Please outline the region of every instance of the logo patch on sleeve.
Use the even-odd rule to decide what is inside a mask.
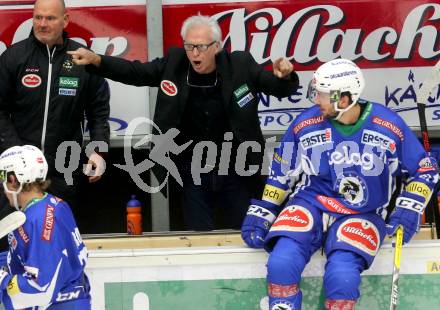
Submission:
[[[425,184],[421,182],[412,182],[407,185],[406,190],[407,191],[410,193],[423,197],[426,200],[430,197],[431,193],[431,191],[429,187]]]
[[[23,241],[27,244],[29,242],[29,238],[26,232],[23,227],[24,226],[20,226],[18,229],[19,234]]]
[[[54,211],[54,207],[47,205],[46,208],[46,212],[44,222],[44,226],[42,234],[42,240],[49,241],[51,240],[51,236],[53,231],[55,222]]]
[[[286,194],[286,191],[277,187],[267,184],[266,183],[264,190],[262,199],[269,202],[277,205],[281,205],[284,202]]]

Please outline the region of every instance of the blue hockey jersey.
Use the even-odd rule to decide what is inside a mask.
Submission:
[[[9,249],[8,265],[9,269],[9,284],[3,292],[2,302],[6,309],[43,309],[52,304],[82,299],[90,299],[88,280],[84,273],[87,257],[87,250],[83,242],[69,206],[63,201],[49,194],[45,194],[44,198],[33,202],[24,210],[27,219],[23,226],[12,232],[8,235]]]
[[[334,120],[322,118],[319,106],[313,106],[298,116],[285,133],[280,145],[275,151],[270,171],[263,195],[263,200],[282,207],[287,197],[304,199],[323,211],[337,217],[342,215],[364,213],[374,211],[385,218],[387,206],[396,187],[396,177],[401,176],[406,180],[401,195],[414,199],[425,205],[431,196],[432,190],[438,179],[433,160],[429,158],[415,135],[397,114],[380,104],[364,102],[363,111],[358,121],[353,125],[344,125]]]

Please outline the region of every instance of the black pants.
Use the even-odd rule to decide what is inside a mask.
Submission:
[[[262,179],[257,176],[245,177],[237,175],[235,172],[231,172],[227,175],[220,175],[216,169],[207,173],[200,174],[200,185],[195,184],[191,171],[190,164],[188,163],[180,166],[180,171],[183,182],[183,212],[186,230],[206,231],[217,229],[240,229],[248,208],[251,198],[257,197],[261,197],[263,185]],[[216,222],[216,217],[220,219]]]

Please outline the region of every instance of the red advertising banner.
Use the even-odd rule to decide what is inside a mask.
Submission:
[[[180,26],[187,17],[198,13],[215,17],[219,22],[223,32],[224,46],[230,50],[249,50],[260,64],[269,64],[270,60],[282,56],[286,57],[293,61],[297,71],[313,70],[322,63],[338,57],[351,59],[363,68],[404,67],[432,66],[440,57],[440,3],[436,1],[410,0],[405,1],[397,0],[380,1],[372,0],[306,1],[211,1],[170,1],[165,1],[163,12],[164,36],[165,51],[170,45],[181,45]]]
[[[68,8],[68,12],[70,17],[70,22],[66,30],[70,37],[74,38],[99,53],[120,56],[129,59],[134,59],[147,60],[147,52],[146,15],[146,9],[145,5],[121,5],[117,6],[81,7]],[[32,6],[19,6],[9,7],[0,5],[0,54],[13,42],[19,41],[27,37],[31,31]]]

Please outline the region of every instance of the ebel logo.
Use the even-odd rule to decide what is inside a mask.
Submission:
[[[360,141],[364,144],[377,147],[383,150],[385,150],[389,151],[393,154],[395,153],[396,149],[396,144],[394,140],[378,132],[369,130],[364,130],[362,136],[362,140]]]
[[[306,150],[310,148],[328,143],[332,141],[332,135],[331,130],[332,129],[328,128],[324,130],[316,131],[312,132],[305,135],[300,138],[300,142],[304,150]]]
[[[41,77],[35,74],[28,74],[24,76],[23,75],[22,81],[21,79],[23,85],[26,87],[31,88],[35,88],[41,85],[42,81]]]
[[[79,84],[79,78],[69,77],[60,77],[59,82],[59,87],[68,88],[78,88]]]

